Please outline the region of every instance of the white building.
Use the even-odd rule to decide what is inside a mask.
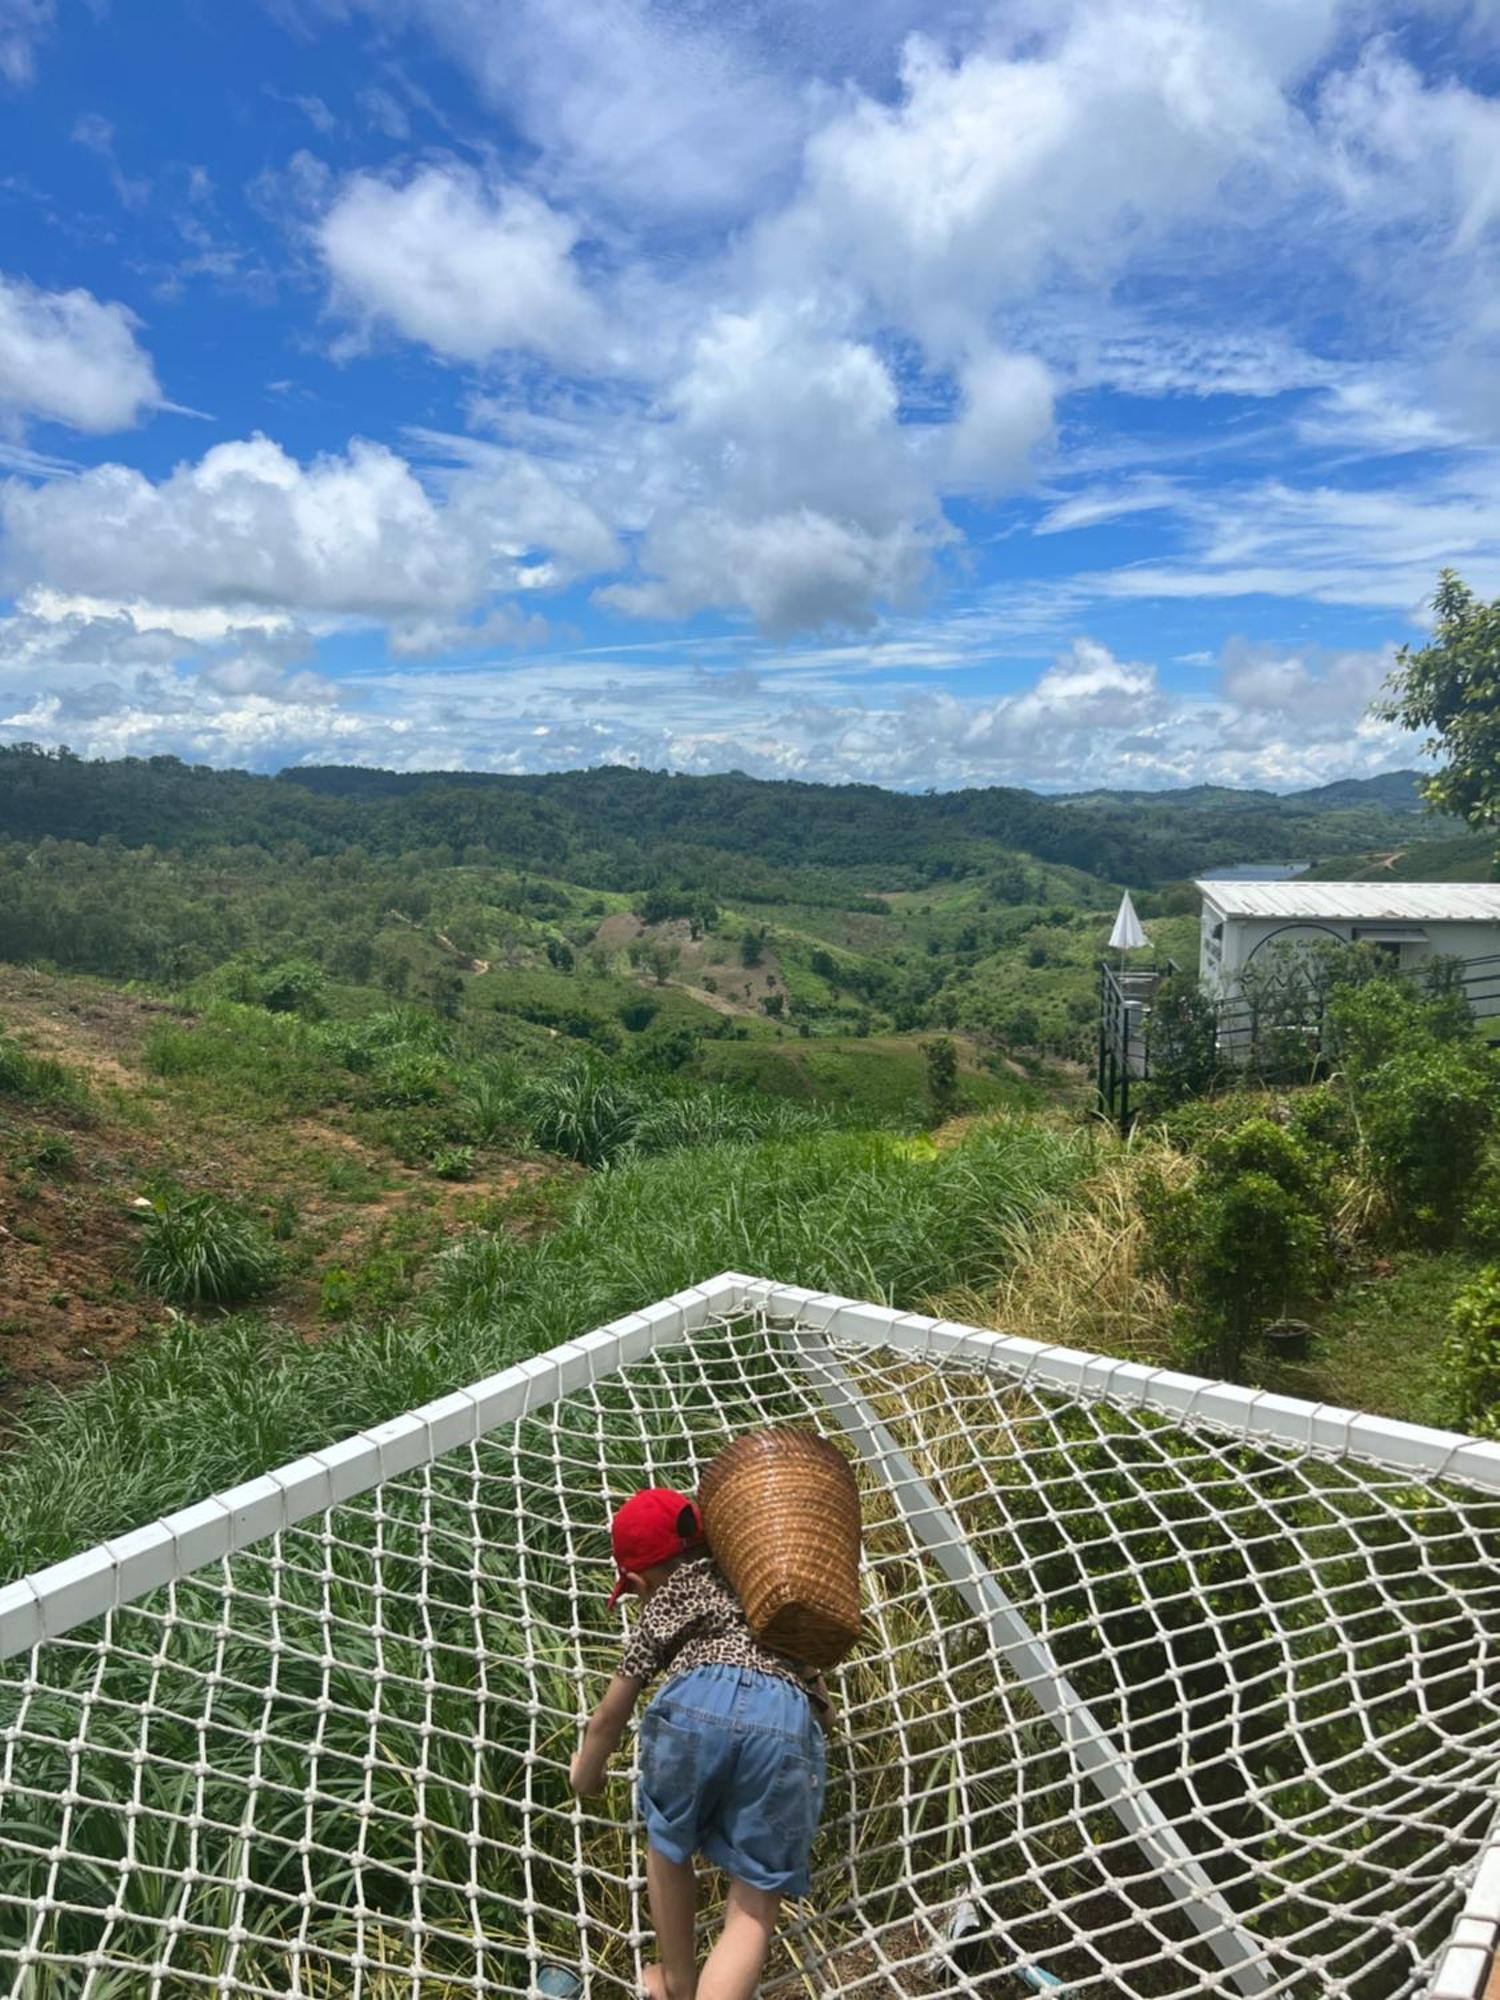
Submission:
[[[1470,961],[1500,954],[1500,884],[1199,880],[1195,885],[1203,895],[1200,950],[1200,982],[1210,999],[1227,999],[1236,993],[1247,967],[1278,947],[1308,945],[1318,940],[1370,944],[1389,954],[1402,967],[1415,967],[1438,955]]]

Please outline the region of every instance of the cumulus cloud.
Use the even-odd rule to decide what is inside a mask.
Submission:
[[[579,236],[577,224],[519,186],[487,183],[469,169],[454,164],[423,167],[403,183],[359,173],[345,183],[317,226],[317,240],[340,305],[358,319],[387,324],[447,359],[479,363],[504,350],[525,350],[573,363],[597,351],[603,334],[598,310],[585,290],[573,255]]]
[[[904,525],[880,534],[803,508],[794,512],[740,519],[710,509],[675,518],[648,537],[643,563],[653,574],[645,583],[609,585],[597,593],[600,601],[638,617],[678,618],[711,605],[736,604],[744,606],[767,637],[782,638],[801,630],[832,627],[867,628],[874,622],[876,606],[908,600],[926,573],[931,543]]]
[[[161,398],[151,361],[137,340],[135,317],[120,303],[102,302],[84,289],[47,293],[22,279],[0,274],[0,424],[35,418],[56,421],[83,432],[102,433],[134,425]]]
[[[1051,432],[1053,420],[1053,384],[1046,366],[1030,356],[987,349],[969,358],[961,372],[962,410],[948,440],[948,479],[953,485],[983,492],[996,492],[1014,484],[1025,469],[1030,454]]]
[[[1111,277],[1152,234],[1221,200],[1233,176],[1290,176],[1307,150],[1287,93],[1328,45],[1338,12],[1333,0],[1274,0],[1254,8],[1116,0],[1052,12],[1039,39],[1036,20],[1020,17],[1013,47],[988,42],[956,58],[937,42],[915,35],[907,43],[897,101],[862,95],[810,137],[803,188],[784,214],[766,226],[759,249],[768,267],[818,285],[836,271],[864,288],[935,355],[953,355],[984,345],[994,310],[1059,277],[1093,283]]]
[[[13,585],[150,605],[257,607],[335,619],[401,620],[469,611],[500,589],[545,586],[574,570],[605,567],[615,553],[614,539],[588,507],[520,454],[492,452],[447,477],[441,494],[429,490],[406,460],[382,445],[355,440],[348,451],[301,463],[260,435],[215,447],[158,483],[115,463],[36,488],[14,480],[0,490],[4,572]]]
[[[297,635],[230,631],[214,646],[190,649],[160,629],[139,630],[125,614],[102,620],[72,613],[58,621],[25,616],[0,621],[0,739],[65,740],[89,756],[160,751],[260,767],[333,758],[399,768],[556,769],[616,761],[697,772],[737,768],[762,776],[854,780],[912,787],[1005,783],[1068,791],[1103,784],[1167,787],[1204,781],[1285,789],[1394,768],[1412,759],[1412,740],[1368,719],[1365,706],[1387,663],[1386,655],[1284,650],[1238,642],[1227,649],[1212,680],[1190,691],[1166,687],[1152,664],[1121,659],[1095,640],[1078,639],[1032,680],[983,700],[899,682],[877,698],[836,648],[789,671],[778,654],[709,672],[666,651],[643,660],[561,655],[499,667],[388,669],[329,684],[306,670]]]

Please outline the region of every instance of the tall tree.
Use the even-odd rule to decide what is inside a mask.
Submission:
[[[1500,823],[1500,601],[1481,602],[1453,570],[1442,570],[1434,598],[1435,626],[1432,638],[1419,649],[1403,646],[1375,713],[1408,729],[1429,732],[1426,753],[1447,759],[1443,768],[1421,782],[1428,805],[1482,828]]]

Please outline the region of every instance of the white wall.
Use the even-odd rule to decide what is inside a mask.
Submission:
[[[1260,946],[1262,959],[1280,943],[1291,945],[1310,943],[1320,938],[1352,943],[1356,932],[1373,928],[1367,921],[1325,919],[1297,921],[1281,918],[1226,917],[1205,895],[1200,930],[1200,984],[1211,997],[1225,997],[1236,989],[1240,973]],[[1416,965],[1435,955],[1471,959],[1500,953],[1500,922],[1422,922],[1426,943],[1415,940],[1401,945],[1401,965]],[[1222,925],[1222,937],[1213,935]]]

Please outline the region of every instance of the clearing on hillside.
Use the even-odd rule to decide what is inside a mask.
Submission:
[[[843,1438],[864,1483],[866,1640],[836,1678],[839,1713],[813,1898],[786,1921],[770,1983],[782,1992],[897,1995],[1058,1987],[1072,1996],[1478,1996],[1490,1966],[1500,1848],[1491,1847],[1459,1943],[1450,1942],[1491,1829],[1500,1734],[1493,1661],[1500,1638],[1500,1447],[727,1275],[1,1592],[0,1957],[14,2000],[152,1995],[529,1995],[545,1966],[568,1968],[589,1994],[634,1996],[648,1947],[641,1848],[623,1780],[600,1802],[574,1802],[565,1775],[581,1721],[622,1640],[607,1610],[609,1509],[639,1484],[690,1486],[730,1435],[767,1423],[808,1424]]]

